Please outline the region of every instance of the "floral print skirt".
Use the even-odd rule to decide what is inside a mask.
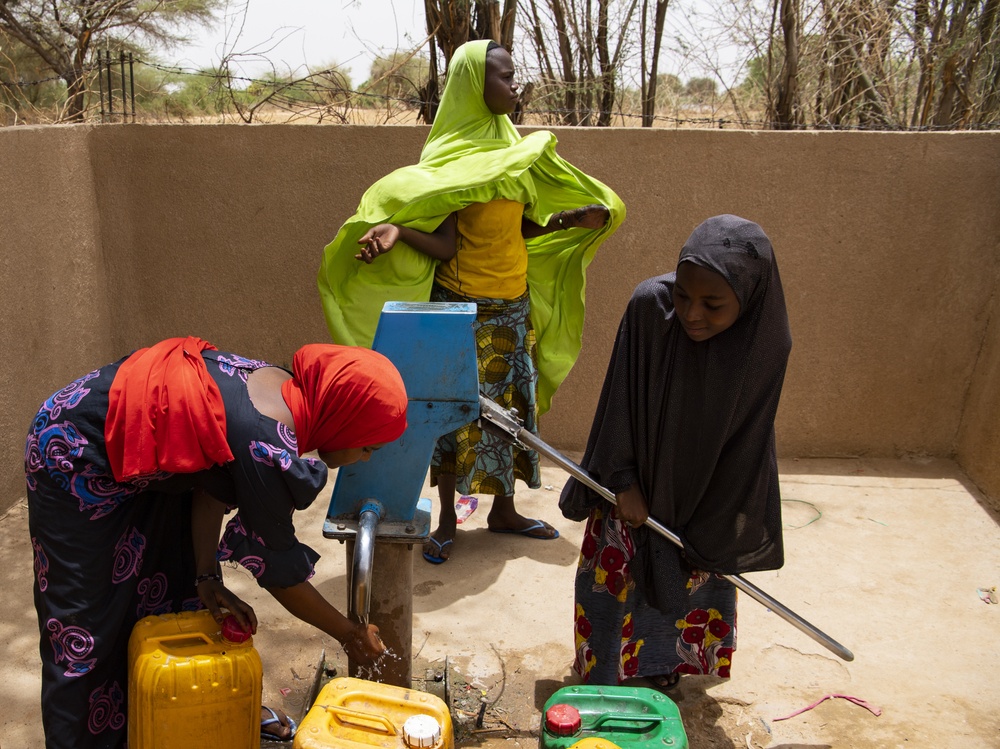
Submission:
[[[615,685],[632,678],[671,674],[709,674],[728,679],[736,640],[736,587],[718,575],[690,569],[676,552],[676,597],[656,608],[650,606],[642,589],[633,580],[630,565],[635,555],[635,533],[629,525],[618,520],[613,506],[606,504],[593,510],[587,522],[575,583],[575,669],[587,684]]]
[[[477,303],[477,318],[474,324],[480,392],[507,410],[514,409],[526,431],[537,433],[536,419],[537,413],[536,395],[538,374],[535,348],[536,340],[530,317],[530,301],[528,292],[516,300],[467,298],[435,284],[430,301],[471,302]],[[430,473],[433,487],[441,474],[456,474],[458,491],[464,494],[490,494],[498,496],[513,496],[515,479],[520,479],[531,488],[541,487],[538,453],[514,445],[504,436],[481,428],[478,422],[473,422],[439,439],[432,458]]]

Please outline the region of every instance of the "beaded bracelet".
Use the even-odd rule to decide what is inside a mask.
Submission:
[[[214,573],[206,574],[200,575],[195,578],[195,583],[196,587],[203,582],[210,580],[214,580],[222,584],[222,579],[220,574]]]

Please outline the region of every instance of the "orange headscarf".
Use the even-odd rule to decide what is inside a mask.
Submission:
[[[136,351],[120,365],[109,392],[109,407],[105,425],[106,450],[115,479],[119,482],[160,472],[192,473],[235,459],[226,441],[226,417],[221,392],[209,373],[200,352],[217,348],[199,337],[167,339],[151,347]]]
[[[394,366],[386,357],[369,349],[331,344],[311,344],[298,349],[293,358],[293,378],[282,383],[282,395],[293,416],[299,455],[314,450],[328,452],[395,441],[406,429],[407,396],[402,378]]]

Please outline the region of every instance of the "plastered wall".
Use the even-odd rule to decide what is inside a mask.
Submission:
[[[1000,313],[997,290],[1000,273],[1000,133],[768,133],[709,131],[559,129],[560,154],[617,189],[629,209],[625,224],[597,255],[590,269],[583,353],[542,422],[543,438],[561,449],[580,451],[586,439],[618,320],[637,281],[672,269],[684,240],[698,222],[716,213],[737,213],[759,222],[773,239],[785,290],[794,342],[776,430],[782,456],[954,456],[988,495],[999,497]],[[193,334],[240,353],[284,364],[302,343],[328,339],[314,282],[321,251],[372,181],[418,157],[426,127],[298,126],[133,126],[16,128],[0,129],[0,252],[5,363],[0,414],[0,509],[23,497],[22,438],[41,399],[74,378],[141,345],[172,335]]]
[[[957,447],[957,458],[971,479],[988,493],[994,508],[1000,512],[1000,340],[1000,285],[996,285],[990,306],[986,333],[965,403]]]

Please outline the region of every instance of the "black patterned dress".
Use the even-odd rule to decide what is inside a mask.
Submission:
[[[262,587],[289,587],[311,578],[319,554],[296,539],[291,513],[309,506],[327,482],[327,467],[320,461],[297,456],[295,436],[286,426],[258,413],[248,397],[246,383],[249,373],[269,364],[214,350],[201,353],[221,392],[227,418],[227,440],[235,459],[225,465],[192,474],[163,474],[125,483],[115,482],[105,450],[104,432],[109,390],[122,360],[85,375],[45,400],[28,433],[25,460],[30,530],[34,560],[34,599],[39,622],[42,669],[42,711],[47,747],[124,747],[127,739],[128,640],[135,623],[144,616],[202,608],[194,583],[195,569],[191,530],[191,501],[194,489],[201,487],[236,511],[228,522],[218,552],[219,560],[237,562],[251,572]]]

